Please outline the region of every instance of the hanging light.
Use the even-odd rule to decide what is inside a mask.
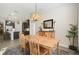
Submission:
[[[31,16],[31,20],[35,21],[39,20],[40,16],[39,17],[39,12],[37,10],[37,4],[35,4],[35,10],[32,14]]]
[[[14,21],[18,21],[19,19],[18,15],[18,11],[14,10],[15,11],[11,11],[11,14],[10,12],[7,18],[9,20]]]

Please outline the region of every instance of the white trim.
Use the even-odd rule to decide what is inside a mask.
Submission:
[[[67,45],[61,44],[59,45],[62,47],[69,48]]]

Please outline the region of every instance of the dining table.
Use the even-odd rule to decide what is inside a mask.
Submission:
[[[37,43],[42,46],[47,48],[49,51],[50,56],[53,52],[52,51],[55,47],[57,50],[57,54],[60,54],[59,45],[59,40],[55,39],[56,38],[51,38],[43,36],[37,35],[26,35],[25,38],[26,41],[31,42]]]

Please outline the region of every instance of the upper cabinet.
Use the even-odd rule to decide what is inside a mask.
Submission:
[[[22,32],[26,35],[28,35],[30,31],[30,24],[29,20],[26,20],[26,21],[22,23]]]
[[[14,24],[15,23],[9,20],[6,20],[6,26],[11,26],[15,27]]]

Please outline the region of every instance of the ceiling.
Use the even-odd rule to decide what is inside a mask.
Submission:
[[[0,3],[0,16],[4,16],[3,17],[7,16],[13,11],[17,11],[17,15],[23,18],[27,18],[25,19],[29,18],[30,14],[35,10],[35,4],[33,3]],[[43,15],[46,14],[48,14],[49,13],[56,8],[57,8],[64,5],[68,5],[69,4],[59,3],[38,3],[37,6],[37,11],[41,12],[39,13]],[[48,13],[48,11],[49,11],[49,12]]]

